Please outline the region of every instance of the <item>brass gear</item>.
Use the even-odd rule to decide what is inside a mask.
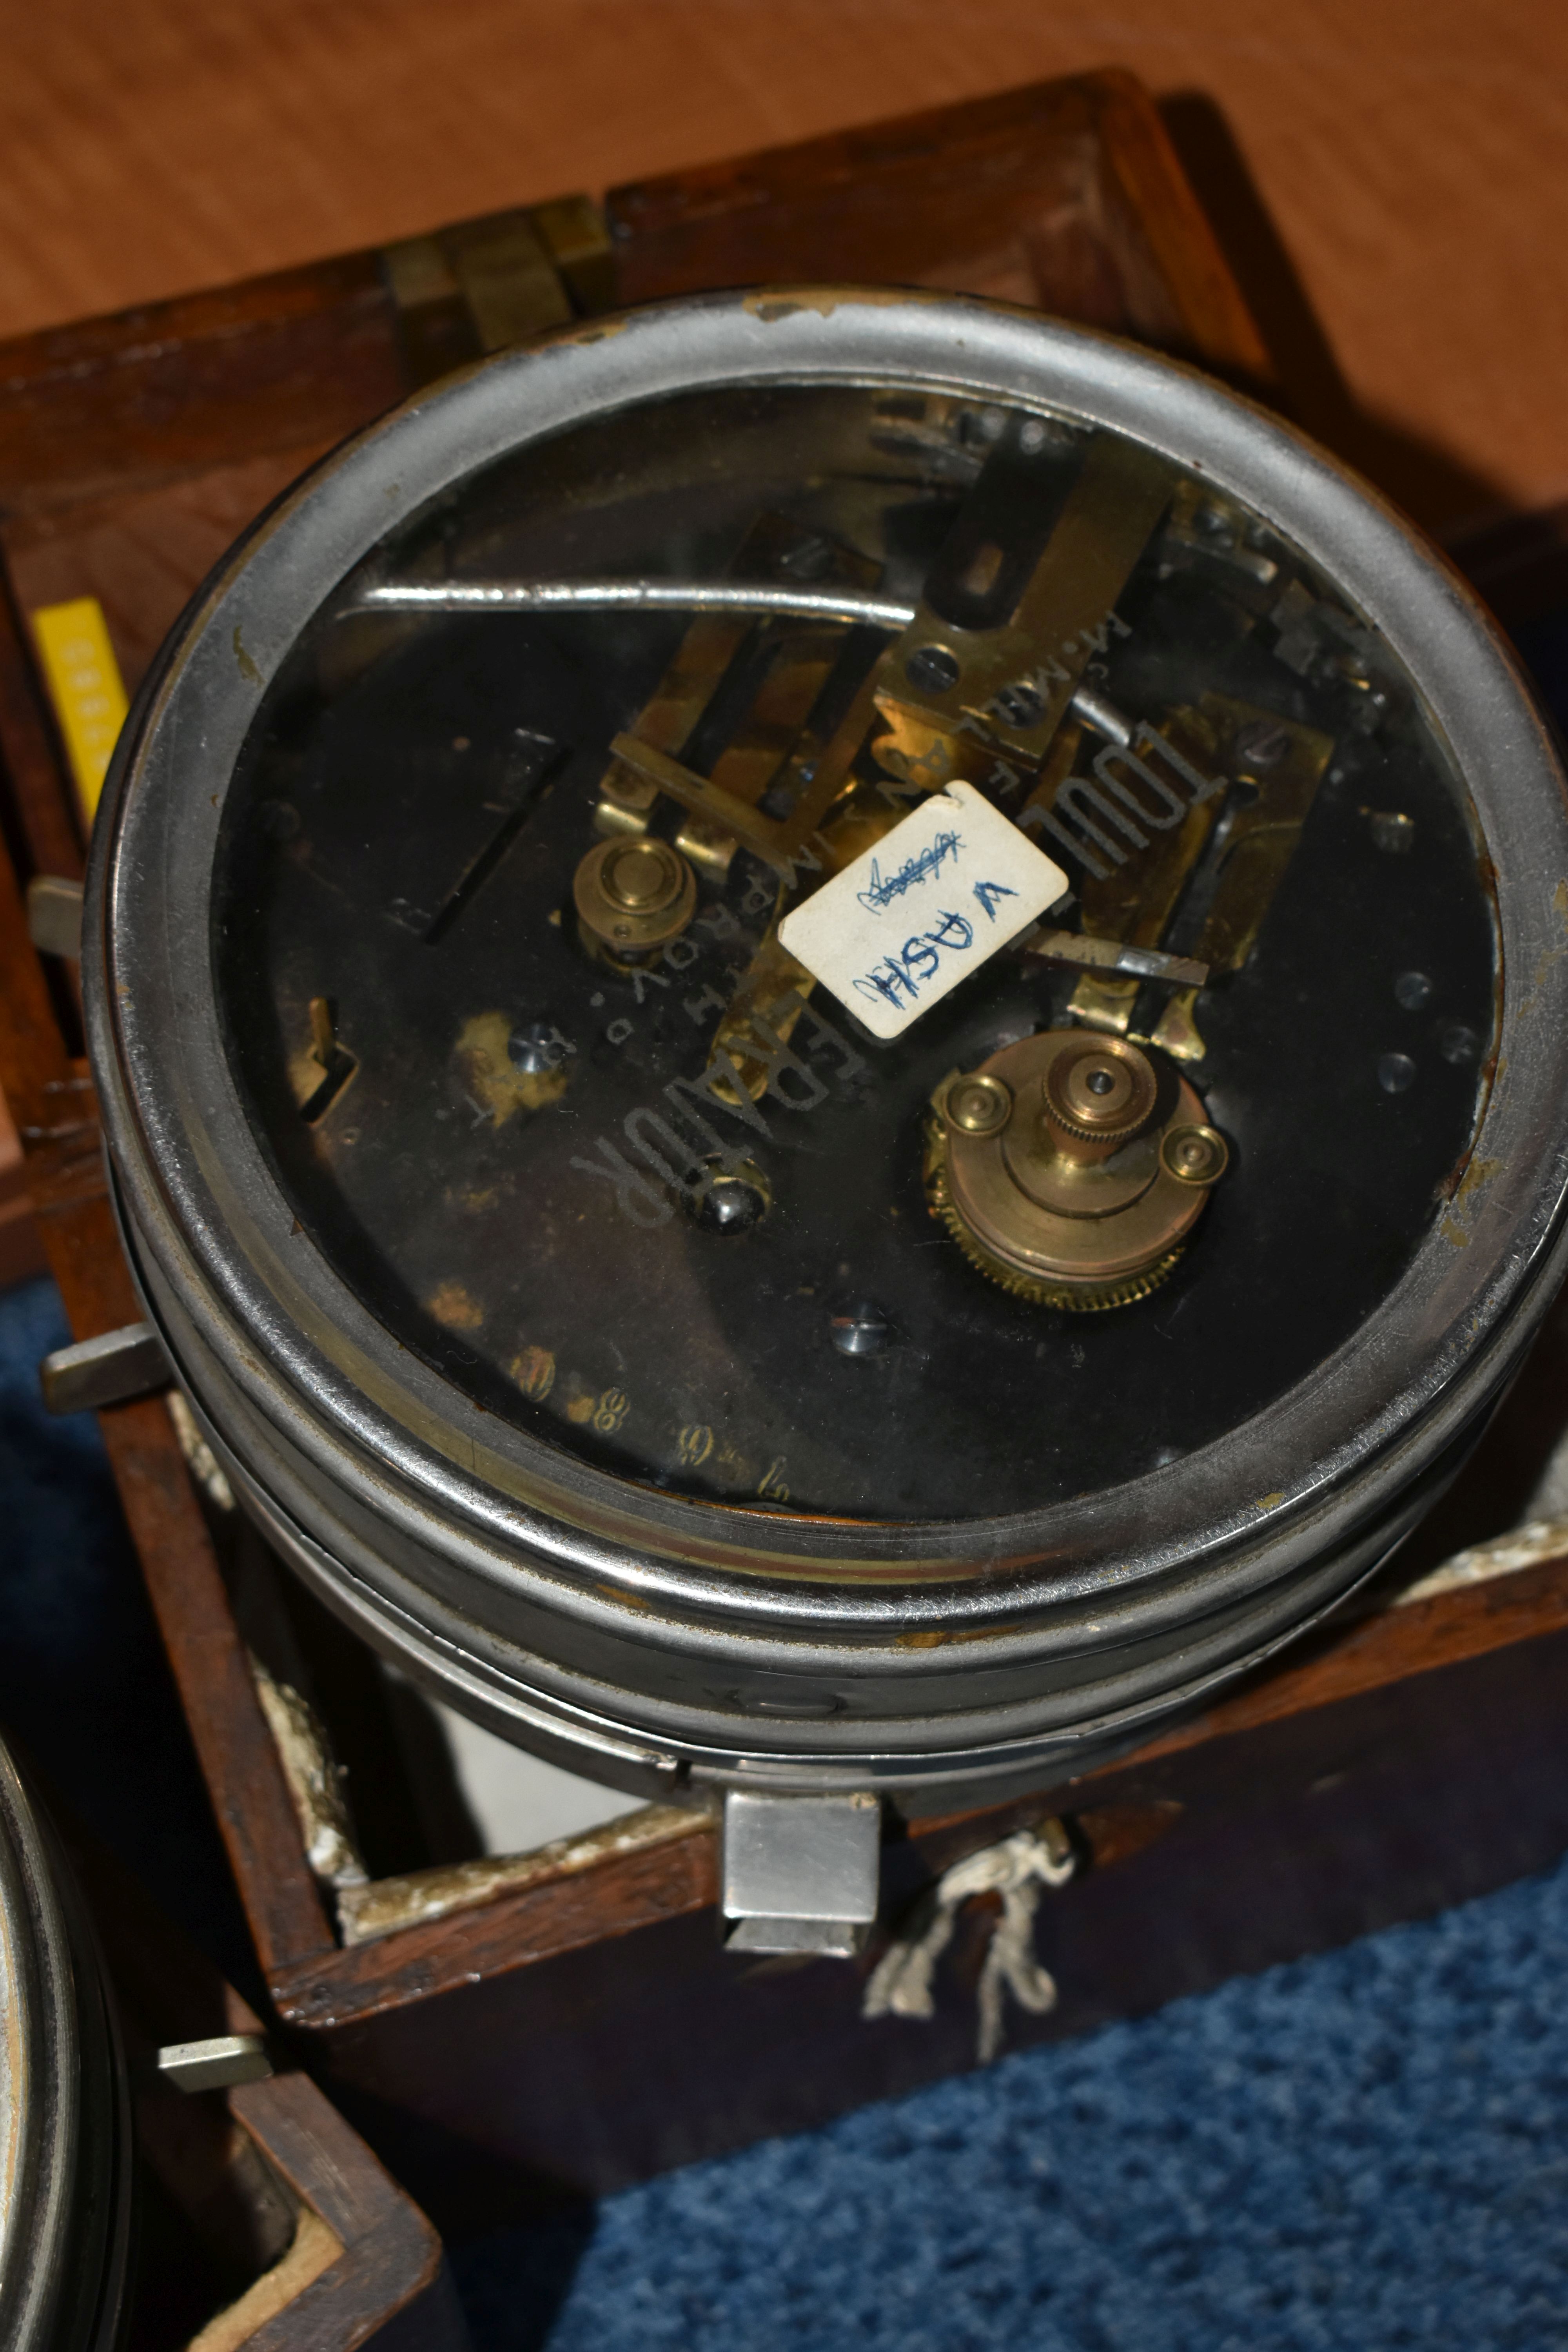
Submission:
[[[1163,1284],[1184,1254],[1184,1243],[1137,1274],[1107,1283],[1071,1285],[1057,1283],[1023,1274],[987,1251],[964,1224],[951,1202],[940,1146],[940,1131],[932,1127],[925,1170],[925,1188],[930,1213],[942,1224],[968,1261],[975,1269],[1011,1295],[1068,1312],[1096,1312],[1135,1302],[1150,1295]]]
[[[1145,1056],[1137,1048],[1119,1039],[1082,1032],[1082,1041],[1065,1045],[1046,1074],[1043,1089],[1047,1118],[1053,1127],[1081,1141],[1112,1149],[1128,1139],[1146,1125],[1155,1107],[1155,1079]],[[1086,1116],[1076,1110],[1066,1090],[1075,1068],[1099,1058],[1127,1083],[1127,1098],[1119,1114],[1111,1118]]]

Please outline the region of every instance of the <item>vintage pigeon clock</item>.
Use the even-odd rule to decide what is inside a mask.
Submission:
[[[129,725],[95,840],[84,964],[94,1059],[128,1247],[172,1361],[245,1503],[313,1589],[408,1674],[509,1737],[626,1788],[731,1793],[731,1913],[754,1948],[842,1948],[858,1918],[880,1797],[914,1810],[1035,1784],[1139,1737],[1330,1610],[1388,1556],[1473,1444],[1561,1278],[1568,1097],[1568,815],[1553,750],[1505,648],[1471,596],[1399,518],[1277,417],[1144,351],[979,300],[812,289],[689,299],[565,330],[447,380],[333,455],[262,520],[188,610]]]

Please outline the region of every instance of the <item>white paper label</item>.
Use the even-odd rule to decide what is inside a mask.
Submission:
[[[880,1038],[892,1039],[1065,894],[1068,876],[971,785],[960,781],[925,801],[879,841],[788,915],[778,931],[782,945]]]

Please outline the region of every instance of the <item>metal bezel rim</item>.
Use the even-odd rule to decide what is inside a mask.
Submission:
[[[399,517],[477,466],[570,424],[670,392],[732,380],[911,383],[1005,399],[1131,432],[1238,493],[1333,572],[1407,665],[1468,782],[1498,864],[1523,877],[1503,908],[1502,1079],[1488,1103],[1475,1156],[1499,1164],[1447,1213],[1468,1246],[1432,1234],[1380,1313],[1310,1381],[1225,1438],[1234,1491],[1279,1490],[1277,1530],[1428,1419],[1450,1425],[1479,1350],[1548,1255],[1568,1175],[1550,1108],[1568,1088],[1568,986],[1552,877],[1568,872],[1568,824],[1548,737],[1480,610],[1395,518],[1289,428],[1189,371],[1101,336],[961,299],[814,290],[802,296],[701,298],[562,333],[481,365],[371,427],[284,501],[195,607],[119,767],[95,846],[87,939],[93,1045],[111,1140],[148,1244],[167,1217],[211,1326],[244,1379],[262,1342],[278,1378],[314,1405],[324,1454],[374,1454],[489,1544],[540,1546],[563,1566],[581,1549],[601,1574],[605,1541],[656,1584],[805,1574],[852,1580],[882,1563],[900,1585],[933,1575],[950,1610],[955,1577],[1046,1565],[1045,1592],[1100,1582],[1108,1556],[1131,1555],[1111,1580],[1138,1582],[1183,1554],[1249,1548],[1257,1519],[1202,1507],[1207,1449],[1088,1502],[963,1526],[826,1522],[674,1499],[568,1461],[521,1432],[483,1432],[503,1461],[544,1478],[533,1505],[463,1469],[479,1419],[453,1388],[405,1358],[374,1404],[343,1362],[343,1342],[374,1358],[375,1327],[310,1249],[295,1246],[310,1314],[297,1318],[255,1263],[290,1241],[224,1061],[211,996],[205,889],[221,797],[259,696],[310,614]],[[1392,1348],[1410,1368],[1392,1400],[1384,1369]],[[1154,1487],[1172,1540],[1147,1542]]]

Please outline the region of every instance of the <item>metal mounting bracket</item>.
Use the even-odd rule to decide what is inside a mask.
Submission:
[[[173,1373],[161,1339],[153,1324],[141,1320],[53,1352],[40,1361],[39,1376],[44,1402],[50,1412],[63,1415],[84,1410],[100,1410],[168,1387]]]
[[[847,1958],[857,1954],[878,1911],[881,1803],[872,1794],[785,1795],[731,1790],[726,1793],[722,1821],[721,1907],[724,1941],[730,1949],[757,1954],[803,1953]]]

